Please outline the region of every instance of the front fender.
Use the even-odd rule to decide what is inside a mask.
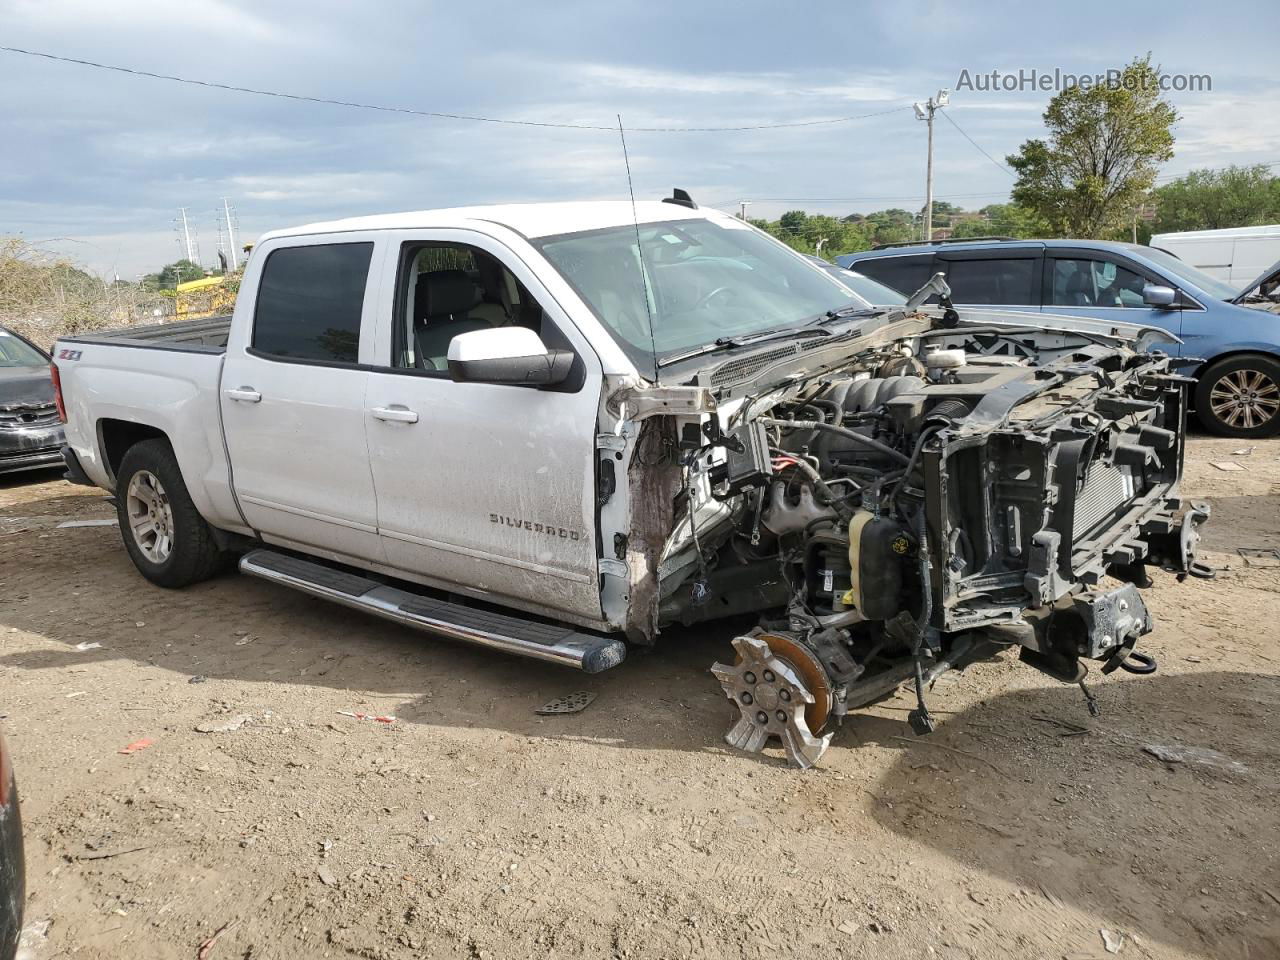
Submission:
[[[1183,344],[1180,353],[1188,365],[1199,371],[1210,362],[1234,354],[1253,352],[1280,356],[1280,316],[1264,312],[1222,304],[1221,308],[1204,312],[1184,312],[1181,329]]]

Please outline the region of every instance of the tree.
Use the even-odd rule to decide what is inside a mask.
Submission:
[[[809,216],[805,211],[797,210],[792,210],[782,214],[778,222],[781,229],[788,230],[801,230],[807,222]]]
[[[1280,222],[1280,178],[1273,176],[1266,165],[1246,166],[1230,166],[1219,170],[1205,169],[1194,171],[1155,190],[1157,210],[1155,231],[1160,232],[1238,227]]]
[[[891,208],[880,211],[876,211],[867,215],[865,219],[874,224],[879,228],[902,227],[910,228],[915,223],[915,217],[913,213],[907,210],[899,208]]]
[[[1051,233],[1048,224],[1035,213],[1016,204],[993,204],[983,207],[979,212],[983,219],[963,219],[955,224],[951,236],[958,238],[998,235],[1009,236],[1020,239],[1045,236]]]
[[[795,249],[805,252],[812,252],[811,248],[806,243],[803,236],[803,225],[808,216],[802,211],[791,211],[782,218],[777,221],[770,221],[763,219],[749,219],[749,223],[766,232]]]
[[[845,226],[833,217],[821,214],[813,214],[807,216],[801,232],[801,236],[806,245],[806,252],[830,254],[833,246],[839,246]]]
[[[899,208],[893,208],[881,211],[876,211],[867,215],[864,222],[870,229],[870,240],[872,245],[905,242],[916,239],[915,216],[909,211]]]
[[[849,222],[842,219],[839,223],[840,229],[824,249],[824,255],[829,258],[842,254],[862,251],[870,249],[873,245],[872,232],[864,222]]]
[[[147,275],[143,279],[142,284],[149,289],[175,289],[178,284],[205,277],[205,270],[197,264],[187,259],[183,259],[169,264],[156,273]]]
[[[1179,115],[1159,91],[1159,69],[1151,64],[1149,54],[1126,65],[1117,83],[1071,86],[1052,98],[1043,116],[1049,137],[1025,141],[1017,154],[1005,158],[1018,176],[1011,199],[1042,217],[1055,233],[1084,238],[1102,238],[1121,229],[1151,188],[1160,165],[1172,157],[1174,139],[1171,128]]]

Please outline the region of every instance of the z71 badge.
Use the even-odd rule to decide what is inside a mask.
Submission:
[[[59,350],[56,359],[63,360],[77,361],[81,359],[82,351],[64,348]]]

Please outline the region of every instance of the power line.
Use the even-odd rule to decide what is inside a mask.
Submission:
[[[1014,176],[1013,172],[993,157],[956,123],[949,113],[944,112],[944,116],[958,132],[989,160],[1004,172],[1010,176]]]
[[[220,82],[184,77],[8,46],[0,46],[0,51],[125,74],[133,76],[267,97],[440,119],[531,127],[604,131],[614,132],[614,125],[496,118],[471,114],[454,113],[366,103],[262,89]],[[659,133],[734,132],[834,125],[896,113],[909,108],[904,105],[857,115],[797,121],[721,126],[697,126],[633,127],[630,132]]]
[[[957,124],[948,112],[943,114],[946,118],[958,132],[989,160],[1007,174],[1011,176],[1017,176],[1008,167],[998,161],[975,141],[972,137]],[[1166,174],[1153,179],[1158,182],[1185,178],[1189,173],[1177,174]],[[1259,166],[1272,167],[1280,165],[1280,160],[1253,164],[1245,164],[1241,166]]]
[[[889,195],[817,198],[813,197],[764,197],[752,196],[751,203],[767,203],[826,204],[905,201],[919,200],[919,194],[906,194],[902,195]],[[1002,191],[948,194],[935,196],[935,200],[981,199],[996,197],[1008,197],[1009,190]],[[705,205],[724,209],[737,208],[741,201],[737,200],[729,201],[711,201]],[[1183,173],[1167,174],[1156,178],[1157,182],[1184,178],[1194,171],[1188,171]],[[1280,166],[1280,160],[1276,160],[1242,165],[1271,167]]]
[[[1199,170],[1209,170],[1211,171],[1225,169],[1220,167],[1209,167],[1205,168],[1198,168],[1179,174],[1167,174],[1155,178],[1155,182],[1182,179]],[[1274,167],[1280,165],[1280,160],[1254,163],[1245,163],[1232,166],[1247,167]]]
[[[446,113],[363,103],[267,90],[177,76],[13,47],[0,46],[1,51],[153,79],[249,94],[353,108],[414,115],[434,118],[528,126],[602,130],[612,130],[612,126],[533,121],[493,118],[474,115]]]
[[[834,125],[897,113],[910,109],[906,105],[899,106],[857,115],[811,120],[735,126],[703,127],[640,127],[630,128],[632,132],[659,133],[735,132]]]

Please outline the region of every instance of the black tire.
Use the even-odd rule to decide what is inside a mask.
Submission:
[[[161,438],[138,442],[126,452],[117,473],[116,499],[120,530],[125,547],[139,572],[151,582],[166,588],[179,588],[211,578],[220,570],[223,558],[209,526],[195,507],[188,492],[175,456],[168,442]],[[144,496],[161,505],[160,520],[148,520]],[[138,523],[151,525],[145,533],[138,533]],[[164,537],[156,537],[156,529],[164,530]]]
[[[1275,358],[1262,354],[1241,354],[1213,363],[1201,373],[1195,391],[1195,407],[1197,416],[1207,430],[1220,436],[1243,438],[1262,438],[1271,436],[1280,431],[1280,362]]]

